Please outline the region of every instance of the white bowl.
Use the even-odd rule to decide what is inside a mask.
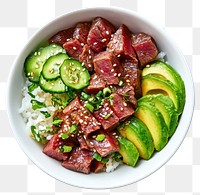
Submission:
[[[7,109],[10,122],[15,136],[19,144],[28,157],[41,169],[48,174],[57,179],[68,184],[80,187],[98,189],[118,187],[136,182],[146,177],[154,172],[167,162],[177,150],[184,139],[188,130],[192,117],[194,106],[194,88],[191,74],[183,55],[170,35],[163,29],[137,13],[123,9],[110,7],[111,8],[94,8],[78,10],[61,16],[51,22],[37,32],[28,42],[16,59],[13,65],[9,76],[7,88]],[[26,131],[25,124],[21,116],[18,111],[21,105],[22,96],[21,92],[25,82],[23,71],[23,63],[28,54],[44,41],[60,30],[65,29],[72,26],[79,21],[86,21],[91,20],[97,16],[101,16],[112,22],[116,27],[123,23],[127,25],[132,32],[144,32],[152,35],[156,42],[160,51],[166,52],[167,56],[167,60],[179,73],[184,81],[186,90],[186,104],[177,129],[175,133],[166,146],[161,152],[155,153],[149,161],[140,160],[136,168],[124,165],[119,167],[118,169],[111,173],[103,173],[86,175],[68,170],[62,167],[60,163],[55,160],[50,158],[42,153],[42,147],[29,137],[29,132]]]

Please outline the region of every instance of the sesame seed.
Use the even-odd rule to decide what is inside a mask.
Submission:
[[[145,66],[148,68],[151,66],[148,64]]]
[[[105,107],[107,108],[104,110],[108,111],[109,109],[109,107]]]
[[[96,149],[93,149],[93,152],[96,152]]]
[[[116,67],[117,65],[118,64],[113,64],[113,67]]]
[[[66,38],[66,41],[70,41],[69,37],[67,40]]]
[[[111,35],[112,39],[114,35],[112,33]]]
[[[114,72],[114,69],[111,69],[111,72]]]
[[[117,76],[117,73],[114,73],[114,76]]]
[[[128,83],[130,83],[130,80],[128,79],[125,81]]]
[[[92,56],[90,54],[88,58],[91,59],[92,59]]]
[[[120,136],[116,135],[115,138],[118,138]]]
[[[97,45],[97,41],[96,43],[95,41],[93,45]]]
[[[111,109],[110,114],[113,114],[113,111]]]
[[[112,135],[116,135],[116,132],[113,132]]]
[[[94,145],[94,143],[92,142],[89,143],[92,145]]]
[[[81,43],[81,46],[84,46],[84,43]]]
[[[58,47],[56,45],[52,45],[53,49],[54,48]]]
[[[119,78],[121,75],[121,73],[119,73],[118,76]]]
[[[83,120],[81,119],[78,121],[81,123],[83,123]]]
[[[30,76],[32,74],[29,72],[28,71],[27,76]]]
[[[96,138],[96,135],[93,135],[92,138]]]
[[[125,102],[123,103],[126,108],[127,104],[127,103]]]
[[[91,68],[93,66],[91,64],[87,64],[89,65],[87,66]]]
[[[101,69],[100,71],[103,73],[105,72]]]
[[[123,111],[123,108],[121,106],[120,110]]]
[[[76,35],[76,39],[79,39],[79,37],[80,36]]]
[[[103,40],[102,38],[102,42],[106,42],[108,40],[104,38]]]
[[[32,72],[29,74],[33,77],[34,76],[34,72]]]
[[[125,74],[125,77],[129,77],[128,73],[126,76]]]
[[[75,47],[73,47],[73,50],[77,50],[77,48]]]
[[[74,137],[74,134],[71,134],[71,137]]]
[[[106,34],[109,35],[109,31],[106,31]]]
[[[42,54],[40,53],[42,52],[38,52],[38,55]]]
[[[122,55],[118,54],[117,57],[120,57]]]
[[[37,56],[37,52],[36,53],[35,51],[34,56]]]
[[[89,48],[88,53],[91,54],[91,50]]]

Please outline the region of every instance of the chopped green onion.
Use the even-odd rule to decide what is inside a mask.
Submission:
[[[64,139],[68,139],[69,137],[69,136],[66,132],[65,134],[61,134],[61,138]]]
[[[45,144],[47,140],[46,139],[46,138],[40,136],[39,132],[37,131],[35,126],[31,126],[31,132],[33,136],[36,141],[41,143],[44,144]]]
[[[34,91],[34,88],[35,90],[38,86],[38,84],[34,83],[30,84],[28,87],[28,91],[30,92]]]
[[[55,119],[52,123],[53,125],[58,126],[63,122],[63,120],[57,119]]]
[[[101,97],[103,93],[103,91],[99,91],[96,95],[96,97]]]
[[[113,106],[113,100],[111,100],[115,97],[112,95],[110,95],[109,98],[110,105]]]
[[[124,86],[122,85],[124,84],[122,80],[120,80],[118,85],[120,86]]]
[[[51,115],[49,112],[45,111],[39,111],[46,117],[44,118],[49,118]]]
[[[69,146],[63,145],[61,149],[58,151],[61,153],[71,152],[72,148],[72,146]]]
[[[102,161],[105,165],[109,160],[108,158],[102,158],[101,163]]]
[[[103,134],[99,134],[98,136],[97,134],[96,140],[101,142],[102,141],[105,139],[105,135]]]
[[[87,102],[85,105],[86,108],[91,112],[95,111],[94,110],[94,107],[91,103]]]
[[[95,153],[93,154],[93,158],[97,160],[97,161],[101,161],[102,159],[102,158],[99,154]]]
[[[72,125],[69,130],[70,133],[74,133],[77,129],[77,126],[76,125]]]
[[[107,97],[105,96],[112,93],[112,92],[110,88],[107,87],[103,89],[104,98],[105,97]]]
[[[36,100],[31,100],[32,108],[34,110],[46,107],[47,106],[43,103]]]
[[[105,118],[103,119],[107,119],[113,114],[109,113],[103,117]]]
[[[115,152],[111,155],[111,159],[112,158],[117,162],[121,161],[122,159],[122,157],[120,153],[119,152]]]
[[[35,98],[35,95],[34,95],[30,92],[27,93],[33,98]]]
[[[88,93],[82,92],[81,95],[81,99],[84,100],[88,100],[90,97],[90,95],[86,94]]]

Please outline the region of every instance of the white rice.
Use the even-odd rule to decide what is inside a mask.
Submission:
[[[20,110],[19,108],[19,112],[22,116],[26,124],[26,128],[30,131],[31,126],[35,126],[37,131],[40,131],[45,130],[50,126],[52,126],[53,117],[55,112],[58,108],[54,107],[52,104],[51,97],[53,96],[49,93],[45,92],[38,87],[31,92],[35,97],[34,99],[45,104],[47,106],[46,107],[34,110],[32,109],[32,105],[31,100],[33,99],[28,93],[28,85],[32,84],[27,80],[25,84],[25,86],[22,91],[22,96],[23,96],[22,100],[22,104]],[[44,111],[48,112],[51,116],[47,118],[45,118],[45,116],[39,111]],[[52,137],[47,134],[44,136],[48,138],[46,139],[50,139]]]
[[[160,61],[165,62],[165,59],[164,59],[166,55],[166,53],[162,51],[157,54],[159,55],[157,55],[155,60],[159,60]]]
[[[121,164],[123,164],[122,161],[116,162],[118,161],[116,161],[112,158],[110,157],[108,162],[106,164],[106,171],[107,173],[112,172]]]

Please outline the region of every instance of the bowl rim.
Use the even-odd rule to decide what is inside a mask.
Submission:
[[[179,143],[175,143],[175,147],[173,147],[171,153],[166,158],[162,159],[160,165],[150,169],[146,175],[135,179],[137,181],[131,181],[121,184],[123,185],[101,186],[82,186],[81,184],[77,185],[68,181],[65,181],[57,175],[52,172],[33,157],[26,148],[21,141],[16,130],[14,119],[12,115],[11,100],[12,76],[15,72],[17,66],[16,65],[19,58],[25,50],[29,44],[33,41],[35,36],[52,24],[69,15],[73,14],[77,14],[81,12],[92,11],[96,10],[117,11],[133,16],[147,23],[151,26],[157,31],[157,30],[161,31],[167,36],[174,42],[175,42],[172,36],[165,30],[158,25],[155,21],[151,21],[147,18],[135,11],[130,10],[113,6],[108,7],[99,7],[83,8],[75,10],[68,12],[56,17],[45,25],[40,28],[29,38],[25,44],[22,49],[16,57],[12,65],[8,78],[7,82],[6,97],[6,109],[9,120],[11,127],[13,133],[15,138],[23,151],[26,155],[36,166],[49,175],[56,179],[60,181],[76,187],[92,189],[108,189],[120,187],[128,185],[139,181],[147,177],[159,169],[169,161],[173,155],[178,149],[182,143],[188,131],[190,123],[191,123],[192,117],[194,110],[195,100],[195,96],[194,83],[192,77],[191,72],[182,52],[176,43],[176,48],[179,53],[182,57],[185,62],[186,67],[188,71],[188,75],[187,76],[190,81],[189,86],[190,84],[190,98],[193,102],[190,102],[191,106],[187,111],[187,115],[191,116],[187,122],[185,128],[186,130],[182,134]]]

